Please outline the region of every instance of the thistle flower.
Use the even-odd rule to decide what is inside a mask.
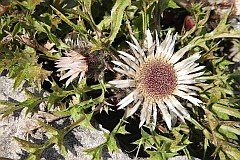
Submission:
[[[68,79],[66,82],[66,88],[80,73],[80,76],[78,82],[79,84],[81,80],[82,80],[85,75],[86,72],[88,68],[87,61],[86,63],[85,57],[78,53],[78,52],[72,50],[64,54],[68,57],[62,57],[57,60],[56,65],[55,67],[60,68],[56,71],[61,73],[67,71],[66,73],[61,75],[60,80],[62,80],[68,78]]]
[[[173,37],[171,36],[169,31],[164,41],[160,45],[159,40],[157,35],[155,44],[149,30],[147,30],[146,35],[146,39],[142,48],[133,35],[131,37],[134,43],[127,42],[129,45],[134,55],[121,51],[119,57],[125,62],[116,61],[112,61],[117,67],[112,68],[116,71],[127,76],[127,78],[123,80],[115,80],[108,82],[117,88],[131,88],[131,92],[117,104],[119,109],[123,109],[127,106],[126,116],[128,117],[133,115],[138,109],[141,109],[139,128],[145,123],[150,124],[155,130],[158,110],[160,110],[166,123],[169,130],[175,122],[178,116],[183,122],[185,116],[189,118],[189,114],[183,105],[179,102],[178,98],[184,99],[198,106],[203,102],[194,96],[198,95],[195,92],[201,89],[194,84],[202,82],[196,78],[200,77],[203,73],[204,66],[200,66],[195,61],[200,58],[200,54],[196,53],[188,58],[183,60],[179,61],[190,48],[190,45],[186,46],[174,53],[174,47],[177,34]]]

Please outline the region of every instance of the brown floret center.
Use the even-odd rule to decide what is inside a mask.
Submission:
[[[161,60],[149,60],[147,61],[141,65],[136,77],[136,81],[138,85],[138,89],[142,92],[145,97],[146,98],[150,98],[156,100],[158,100],[168,95],[172,94],[175,89],[177,85],[177,76],[172,64],[169,64]]]

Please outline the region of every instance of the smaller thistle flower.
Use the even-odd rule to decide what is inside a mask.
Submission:
[[[162,111],[161,112],[169,130],[175,122],[178,116],[183,122],[185,117],[189,117],[189,114],[179,101],[178,98],[185,99],[198,106],[203,102],[194,96],[197,96],[196,91],[200,91],[200,88],[194,85],[203,81],[197,79],[205,72],[201,71],[204,67],[194,62],[201,57],[199,53],[194,54],[186,59],[179,61],[190,48],[190,46],[186,46],[174,53],[174,48],[176,36],[172,37],[169,31],[164,41],[160,44],[157,35],[155,44],[149,30],[147,30],[145,39],[142,49],[133,35],[132,38],[134,44],[127,42],[135,56],[133,56],[128,53],[121,51],[119,57],[125,62],[116,61],[112,61],[115,65],[120,66],[112,68],[116,71],[122,74],[126,75],[127,79],[123,80],[113,80],[108,83],[118,88],[132,88],[131,93],[129,94],[118,103],[119,109],[123,109],[127,106],[126,116],[128,117],[133,115],[138,109],[141,109],[139,128],[145,123],[150,124],[155,130],[158,110]]]
[[[61,73],[67,71],[66,73],[61,75],[60,80],[62,80],[68,78],[69,78],[66,82],[66,88],[80,73],[80,76],[78,82],[79,84],[83,78],[84,77],[87,70],[88,70],[88,66],[84,56],[75,51],[72,50],[64,54],[68,57],[62,57],[57,60],[56,65],[55,67],[60,68],[56,71]]]

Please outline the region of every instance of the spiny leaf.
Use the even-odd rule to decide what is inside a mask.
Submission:
[[[53,135],[58,135],[59,132],[60,131],[55,128],[39,120],[37,120],[40,125]]]
[[[9,102],[0,100],[0,104],[6,105],[4,106],[0,106],[0,114],[4,114],[2,116],[2,118],[4,118],[8,116],[13,113],[13,112],[22,108],[24,107],[22,106],[20,106],[16,103]]]
[[[101,160],[103,147],[106,145],[104,144],[102,144],[94,148],[84,150],[84,152],[86,152],[90,155],[92,156],[92,160]]]
[[[50,4],[51,7],[61,19],[65,22],[75,30],[79,32],[79,34],[81,34],[83,36],[87,35],[84,33],[87,33],[83,30],[82,29],[81,27],[77,25],[72,22],[63,14],[51,5]]]
[[[32,160],[32,159],[36,160],[39,160],[41,156],[41,155],[45,148],[44,145],[41,145],[29,142],[16,137],[13,138],[25,149],[29,152],[30,152],[29,156],[25,159]]]
[[[26,115],[30,112],[42,102],[42,99],[40,98],[36,98],[38,99],[30,99],[23,102],[20,102],[19,105],[27,108]]]
[[[110,136],[105,133],[104,132],[105,137],[108,137],[107,143],[106,143],[108,148],[111,154],[112,152],[113,154],[113,151],[120,153],[120,151],[118,147],[115,139],[113,135],[110,134]]]
[[[117,132],[119,134],[125,134],[123,135],[128,134],[130,133],[127,131],[126,131],[125,127],[126,129],[126,125],[122,125],[124,126],[120,126]]]
[[[111,30],[110,34],[108,38],[110,45],[113,42],[119,30],[121,25],[124,12],[125,8],[131,4],[131,1],[129,0],[116,0],[116,2],[112,9],[111,14]]]
[[[68,47],[65,43],[63,43],[61,39],[60,39],[55,35],[52,33],[51,28],[51,27],[43,22],[37,21],[38,20],[33,20],[33,25],[35,29],[41,33],[41,32],[46,33],[49,39],[50,41],[51,39],[51,42],[55,43],[56,46],[60,49],[69,49],[69,45]]]

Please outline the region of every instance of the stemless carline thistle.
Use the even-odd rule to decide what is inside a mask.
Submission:
[[[194,85],[203,81],[198,79],[203,73],[204,66],[200,66],[196,61],[200,58],[200,54],[196,53],[189,57],[180,61],[184,54],[190,49],[190,45],[186,46],[174,53],[175,42],[177,34],[173,37],[171,35],[171,31],[168,32],[164,41],[160,44],[157,33],[155,43],[149,30],[146,31],[146,38],[142,48],[134,36],[131,36],[133,43],[127,42],[132,50],[133,55],[119,50],[120,55],[118,56],[125,62],[116,61],[112,61],[117,67],[112,68],[116,71],[122,74],[126,75],[127,79],[123,80],[115,80],[108,82],[116,88],[131,88],[131,92],[117,104],[120,107],[117,109],[124,109],[127,105],[126,115],[127,117],[131,116],[139,109],[141,109],[140,120],[140,128],[144,123],[149,124],[155,129],[159,108],[168,127],[170,130],[178,116],[183,122],[185,117],[189,117],[190,115],[176,97],[185,99],[198,106],[202,101],[197,98],[196,99],[197,93],[195,92],[200,90],[200,88]]]

